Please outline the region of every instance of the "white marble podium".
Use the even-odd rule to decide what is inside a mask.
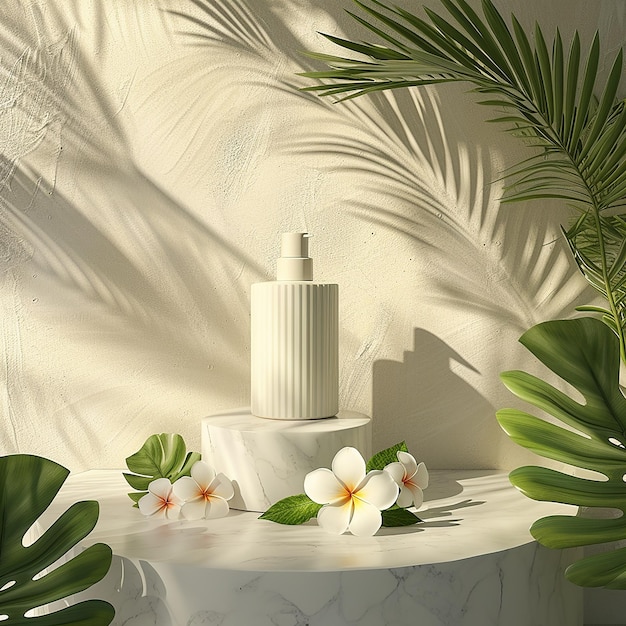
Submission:
[[[489,471],[433,471],[421,516],[425,523],[406,528],[382,529],[375,537],[329,536],[312,521],[302,526],[288,527],[257,519],[257,513],[233,511],[225,519],[191,522],[171,522],[142,517],[126,495],[127,487],[120,471],[90,471],[71,476],[42,521],[43,528],[77,499],[98,499],[101,507],[99,523],[83,544],[107,542],[115,554],[109,575],[81,597],[101,597],[116,607],[115,626],[489,626],[582,626],[582,591],[565,580],[562,573],[576,554],[571,551],[553,551],[537,545],[526,530],[535,519],[552,513],[575,513],[575,507],[530,501],[511,487],[506,474]]]
[[[312,420],[275,420],[253,416],[248,408],[233,410],[204,418],[201,425],[202,459],[218,472],[224,473],[233,483],[235,493],[229,504],[234,509],[262,512],[281,499],[302,492],[306,474],[320,467],[330,467],[337,450],[347,446],[355,447],[367,460],[371,455],[371,418],[363,414],[351,411],[341,411],[334,417]]]

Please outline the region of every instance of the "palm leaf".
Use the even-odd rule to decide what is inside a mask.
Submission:
[[[561,515],[546,517],[535,522],[531,528],[532,536],[547,547],[560,548],[590,545],[626,539],[626,484],[623,479],[626,456],[626,401],[619,387],[619,341],[606,325],[592,318],[548,322],[534,326],[519,339],[543,364],[581,393],[586,402],[580,403],[539,379],[522,372],[506,372],[501,375],[505,385],[516,395],[570,427],[566,429],[516,409],[505,409],[498,412],[497,418],[503,428],[515,442],[542,456],[602,474],[606,480],[581,478],[543,467],[520,467],[510,474],[511,482],[530,498],[586,507],[619,509],[623,515],[614,519],[593,519]],[[606,554],[583,558],[566,570],[566,577],[578,585],[626,589],[626,552],[621,549]]]
[[[604,240],[609,232],[602,216],[607,213],[619,213],[626,202],[626,105],[616,100],[622,73],[622,51],[617,52],[605,84],[599,85],[600,40],[597,33],[584,55],[578,33],[573,34],[566,56],[559,30],[554,35],[551,51],[539,24],[534,27],[534,46],[516,18],[512,15],[511,28],[490,0],[482,0],[483,17],[479,16],[465,0],[440,0],[449,15],[445,17],[425,7],[426,19],[377,0],[354,0],[369,19],[352,14],[354,18],[370,32],[386,42],[385,46],[372,43],[356,43],[330,36],[330,40],[343,48],[367,56],[367,61],[342,57],[322,58],[332,69],[322,72],[307,72],[305,76],[326,81],[307,89],[323,95],[341,95],[343,100],[377,91],[456,81],[469,83],[476,92],[491,95],[479,104],[506,110],[506,114],[495,115],[493,120],[507,125],[506,129],[539,151],[536,158],[520,164],[504,174],[507,183],[504,201],[511,202],[550,198],[559,199],[581,212],[592,214],[583,237],[568,237],[568,242],[579,268],[590,284],[608,300],[607,314],[603,318],[618,335],[622,358],[626,360],[626,326],[621,289],[616,289],[625,269],[626,257],[611,254],[616,243]],[[589,271],[591,257],[597,270]]]

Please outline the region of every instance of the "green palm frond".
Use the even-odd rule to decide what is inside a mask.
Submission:
[[[614,310],[617,314],[618,325],[623,329],[626,325],[626,219],[621,216],[601,216],[600,225],[604,247],[602,253],[598,250],[596,224],[592,214],[585,213],[564,233],[578,267],[587,280],[608,300],[613,302]],[[600,313],[604,321],[619,335],[613,311],[599,307],[579,307],[578,310]],[[603,263],[606,267],[606,282],[604,268]],[[607,290],[607,281],[610,287]]]
[[[444,16],[425,7],[426,19],[378,0],[354,1],[368,17],[349,14],[381,42],[355,42],[328,35],[329,40],[347,50],[365,56],[361,59],[314,53],[308,55],[327,64],[327,70],[302,74],[325,82],[303,88],[327,96],[340,96],[342,100],[377,91],[452,82],[466,82],[482,97],[478,102],[497,111],[493,119],[538,151],[503,174],[506,184],[503,201],[512,202],[558,198],[578,211],[575,223],[567,230],[567,238],[581,273],[609,302],[602,316],[619,338],[622,359],[626,361],[626,319],[624,313],[624,275],[626,271],[626,252],[623,245],[626,196],[626,101],[617,99],[622,74],[623,56],[621,49],[615,56],[605,81],[598,72],[601,51],[598,33],[584,54],[578,33],[574,34],[567,50],[557,29],[550,46],[539,25],[535,25],[532,41],[514,15],[508,24],[490,0],[482,0],[482,17],[464,0],[440,0],[448,15]]]

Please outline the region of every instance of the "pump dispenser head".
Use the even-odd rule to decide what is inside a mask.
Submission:
[[[277,280],[282,281],[313,281],[313,271],[312,258],[309,257],[308,246],[309,239],[311,235],[307,233],[299,233],[283,233],[281,243],[281,256],[277,262]]]

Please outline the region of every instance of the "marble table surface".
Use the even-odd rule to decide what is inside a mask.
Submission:
[[[120,470],[94,470],[70,476],[41,521],[43,529],[72,503],[79,500],[96,499],[100,504],[100,516],[96,527],[82,544],[86,546],[99,541],[107,543],[118,557],[222,570],[258,572],[323,572],[386,569],[454,561],[502,551],[533,543],[527,528],[539,517],[558,513],[576,514],[576,507],[529,500],[511,486],[506,473],[494,471],[432,471],[430,485],[425,492],[425,503],[418,513],[423,523],[410,527],[381,529],[375,537],[360,538],[348,534],[337,536],[326,534],[313,520],[302,526],[285,526],[258,519],[258,513],[231,510],[227,517],[215,520],[171,521],[143,517],[127,496],[128,487]]]

